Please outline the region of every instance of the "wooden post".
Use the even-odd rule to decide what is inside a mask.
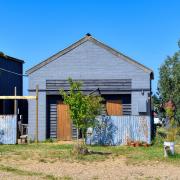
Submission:
[[[15,102],[15,101],[20,100],[26,99],[26,100],[30,99],[28,100],[36,100],[36,128],[35,137],[35,141],[38,142],[38,84],[36,87],[36,96],[17,96],[15,92],[15,96],[0,96],[0,100],[10,100],[14,100],[14,106],[15,106],[14,109],[14,114],[18,115],[17,114],[17,105],[15,105]],[[5,107],[3,104],[3,108]],[[4,102],[6,101],[2,101]]]
[[[14,103],[14,115],[17,115],[17,100],[15,98]],[[17,89],[15,85],[14,90],[14,96],[17,96]]]
[[[17,134],[16,135],[16,144],[18,144],[19,133],[18,129],[18,125],[17,112],[17,101],[18,100],[14,99],[14,115],[16,115],[16,123],[17,131],[16,129]],[[15,85],[14,90],[14,96],[17,96],[17,89]]]
[[[38,85],[36,85],[36,143],[38,143],[38,89],[39,89]]]

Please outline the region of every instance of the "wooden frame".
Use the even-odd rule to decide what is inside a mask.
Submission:
[[[36,100],[36,136],[35,134],[36,138],[35,140],[37,144],[38,140],[38,92],[39,88],[37,84],[36,86],[36,96],[15,96],[17,95],[13,96],[0,96],[0,100]]]
[[[32,99],[36,99],[36,96],[0,96],[0,99],[3,100],[24,100],[27,99],[25,100]]]

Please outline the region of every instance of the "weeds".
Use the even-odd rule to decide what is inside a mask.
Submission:
[[[0,165],[0,171],[10,172],[11,173],[21,176],[36,176],[40,177],[44,179],[53,180],[71,180],[72,178],[68,176],[60,177],[56,177],[53,175],[46,174],[39,172],[32,172],[24,170],[18,169],[17,168],[8,166]]]

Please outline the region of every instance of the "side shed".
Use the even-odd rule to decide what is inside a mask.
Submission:
[[[23,75],[22,77],[23,71],[23,67],[24,61],[16,58],[5,55],[2,53],[0,53],[0,96],[13,96],[14,94],[14,89],[16,86],[17,90],[17,95],[20,95],[20,97],[23,93]],[[12,100],[0,100],[0,114],[14,114],[14,101]]]

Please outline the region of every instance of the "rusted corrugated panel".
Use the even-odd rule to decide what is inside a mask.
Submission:
[[[127,144],[128,139],[129,140],[146,142],[150,144],[151,142],[151,132],[150,117],[148,116],[101,116],[103,117],[98,117],[99,124],[94,130],[92,136],[88,136],[87,141],[88,144],[98,144],[117,145],[122,145]]]
[[[16,144],[17,134],[17,117],[14,115],[0,115],[0,144]]]

